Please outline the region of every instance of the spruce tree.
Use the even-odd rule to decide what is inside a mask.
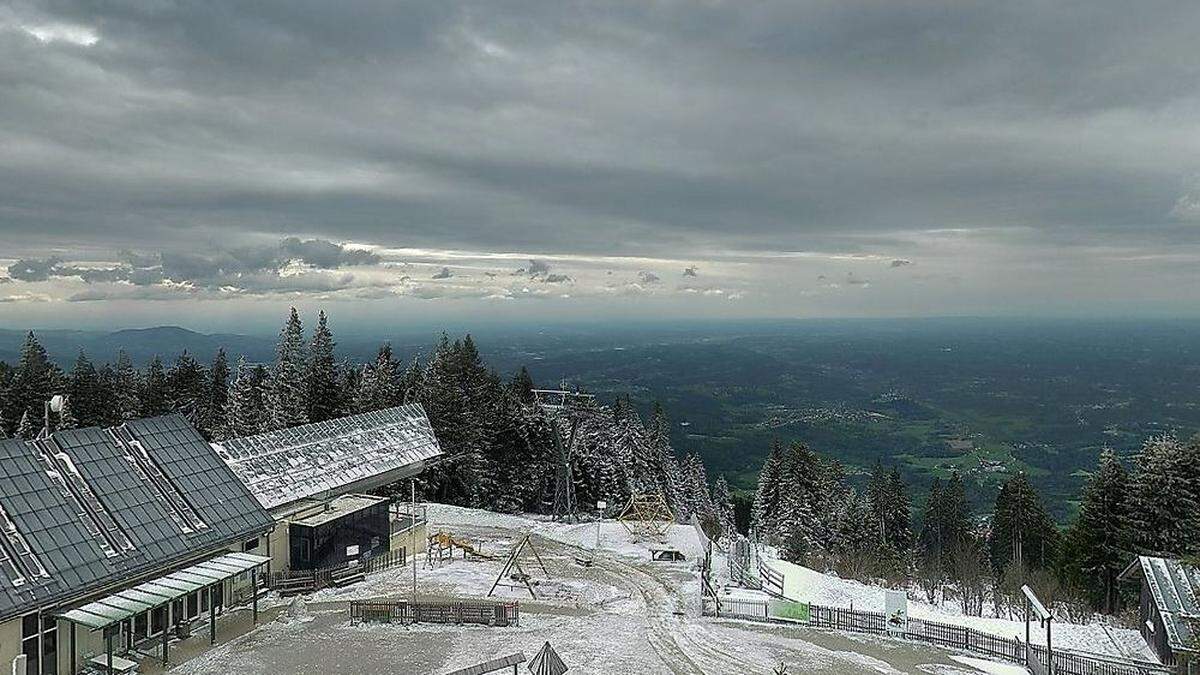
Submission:
[[[752,525],[758,538],[768,542],[774,537],[780,504],[780,498],[783,490],[782,477],[784,452],[782,444],[777,439],[772,442],[770,451],[760,470],[752,512]]]
[[[114,388],[112,392],[114,410],[120,421],[126,421],[138,418],[142,409],[140,395],[141,385],[139,376],[129,356],[124,350],[120,350],[117,357],[115,373]]]
[[[1083,489],[1079,513],[1067,532],[1065,539],[1064,563],[1066,575],[1073,584],[1088,591],[1097,607],[1108,613],[1115,611],[1117,604],[1117,577],[1133,556],[1132,533],[1129,528],[1129,475],[1114,452],[1107,448],[1102,452],[1097,469],[1088,479]]]
[[[168,414],[170,410],[166,381],[161,360],[156,354],[148,364],[145,376],[141,380],[138,396],[139,400],[139,417],[150,417]]]
[[[712,498],[717,520],[720,526],[722,540],[729,544],[737,539],[737,532],[735,512],[732,493],[723,473],[717,477],[713,487]]]
[[[1200,438],[1194,438],[1185,444],[1173,436],[1163,436],[1147,440],[1138,456],[1131,487],[1131,520],[1137,534],[1137,543],[1142,550],[1169,556],[1180,556],[1200,552]]]
[[[84,352],[80,351],[69,377],[67,389],[67,396],[70,401],[75,427],[65,427],[60,421],[58,428],[86,427],[102,424],[105,420],[104,405],[107,395],[102,389],[99,374]]]
[[[26,409],[21,416],[15,432],[15,437],[20,439],[31,440],[37,435],[38,431],[32,419],[28,409]]]
[[[225,425],[218,435],[222,440],[255,435],[266,430],[266,411],[264,405],[264,385],[266,375],[262,368],[250,368],[243,357],[239,359],[234,381],[228,398],[224,415]]]
[[[1023,472],[1009,479],[1002,487],[996,498],[989,543],[991,560],[995,574],[999,576],[1012,564],[1028,570],[1044,569],[1056,558],[1058,543],[1058,532],[1054,523],[1044,508],[1040,497]]]
[[[509,382],[509,390],[516,396],[518,400],[525,404],[530,405],[535,404],[534,383],[532,378],[526,367],[522,366]]]
[[[398,366],[393,357],[390,343],[385,343],[379,349],[375,360],[362,368],[357,390],[355,394],[355,410],[360,413],[383,409],[394,406],[398,403],[397,371]]]
[[[322,310],[318,316],[318,323],[313,335],[309,350],[306,375],[308,415],[309,420],[313,422],[323,421],[337,417],[342,406],[340,399],[341,391],[340,381],[335,354],[335,342],[331,331],[328,327],[326,314]]]
[[[209,376],[207,380],[207,389],[203,406],[204,412],[201,430],[207,438],[214,438],[218,436],[226,425],[225,414],[228,403],[230,370],[227,357],[223,348],[219,348],[209,371]]]
[[[55,394],[63,390],[63,379],[61,371],[50,361],[46,352],[32,331],[27,334],[21,349],[18,363],[10,379],[5,399],[4,418],[12,422],[21,419],[26,411],[30,411],[32,417],[40,419],[46,402]]]
[[[166,399],[171,410],[184,416],[194,427],[203,428],[204,424],[205,403],[208,397],[207,375],[203,366],[185,350],[178,357],[165,376]]]
[[[57,430],[68,430],[78,428],[80,424],[75,414],[71,396],[66,396],[59,414],[57,426]]]
[[[305,345],[302,325],[296,309],[292,307],[287,321],[281,330],[276,349],[276,358],[271,370],[266,393],[267,416],[266,421],[267,427],[272,430],[289,428],[308,422],[308,407],[305,399],[307,391],[305,380]]]

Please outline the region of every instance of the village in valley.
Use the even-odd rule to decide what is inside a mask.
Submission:
[[[32,333],[8,378],[5,413],[20,410],[0,462],[0,663],[17,675],[96,673],[426,673],[462,675],[491,672],[576,673],[1030,673],[1149,675],[1195,672],[1200,570],[1184,556],[1115,553],[1104,586],[1082,593],[1051,573],[1051,548],[1095,559],[1086,537],[1112,523],[1075,523],[1062,541],[1021,472],[1006,478],[985,533],[968,505],[959,473],[934,486],[916,531],[900,472],[877,466],[860,492],[837,463],[798,443],[774,446],[762,469],[749,523],[739,523],[730,486],[693,455],[679,457],[669,442],[667,411],[655,407],[646,423],[627,399],[607,404],[573,387],[539,389],[524,369],[504,381],[485,367],[471,338],[441,340],[424,361],[399,363],[385,344],[374,361],[356,369],[339,365],[324,313],[308,338],[294,309],[270,364],[229,367],[223,352],[206,368],[184,352],[167,370],[156,359],[141,373],[123,356],[98,369],[82,353],[68,374],[56,369]],[[1195,468],[1179,459],[1193,447],[1166,438],[1148,445],[1131,489],[1163,472]],[[1127,481],[1109,457],[1083,495],[1085,518],[1098,495]],[[1187,547],[1186,529],[1155,548]],[[1004,471],[1004,464],[981,459],[973,471]],[[963,454],[976,449],[971,439],[951,438]]]

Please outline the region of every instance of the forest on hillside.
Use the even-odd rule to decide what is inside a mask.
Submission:
[[[168,364],[156,356],[140,370],[122,350],[112,362],[97,363],[81,351],[67,372],[53,362],[32,331],[26,336],[16,365],[0,363],[0,430],[10,436],[32,439],[46,426],[44,403],[55,395],[65,396],[62,411],[49,414],[49,430],[118,425],[124,421],[176,412],[185,416],[208,439],[218,441],[415,402],[423,404],[447,458],[425,472],[419,484],[426,499],[495,510],[541,512],[551,509],[558,458],[554,437],[557,422],[534,400],[534,382],[523,366],[506,378],[486,366],[471,335],[453,341],[444,333],[424,359],[417,357],[406,363],[394,358],[390,344],[384,342],[371,362],[357,363],[338,359],[336,340],[325,313],[319,313],[314,330],[306,333],[299,313],[293,308],[280,332],[272,362],[251,364],[241,357],[234,364],[222,349],[207,366],[183,350]],[[576,499],[582,512],[592,511],[599,500],[618,507],[636,493],[662,493],[679,519],[696,514],[716,530],[734,530],[733,498],[723,476],[711,485],[703,464],[695,454],[680,458],[671,444],[666,410],[655,404],[646,420],[623,395],[609,405],[591,401],[575,412],[579,422],[573,462]]]

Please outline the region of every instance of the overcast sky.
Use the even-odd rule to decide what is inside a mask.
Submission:
[[[288,304],[325,309],[347,321],[404,323],[483,319],[985,315],[1200,315],[1200,3],[1124,0],[673,2],[225,2],[5,2],[0,8],[0,323],[6,326],[181,324],[200,329],[278,325]]]

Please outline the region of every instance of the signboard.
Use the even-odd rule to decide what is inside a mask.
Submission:
[[[359,545],[351,545],[346,547],[346,555],[347,557],[359,555]]]
[[[793,621],[797,621],[806,623],[810,621],[810,604],[805,602],[780,601],[772,603],[774,617]]]
[[[908,619],[907,610],[907,594],[903,591],[886,590],[885,595],[885,613],[886,628],[889,633],[904,633],[907,628]]]

